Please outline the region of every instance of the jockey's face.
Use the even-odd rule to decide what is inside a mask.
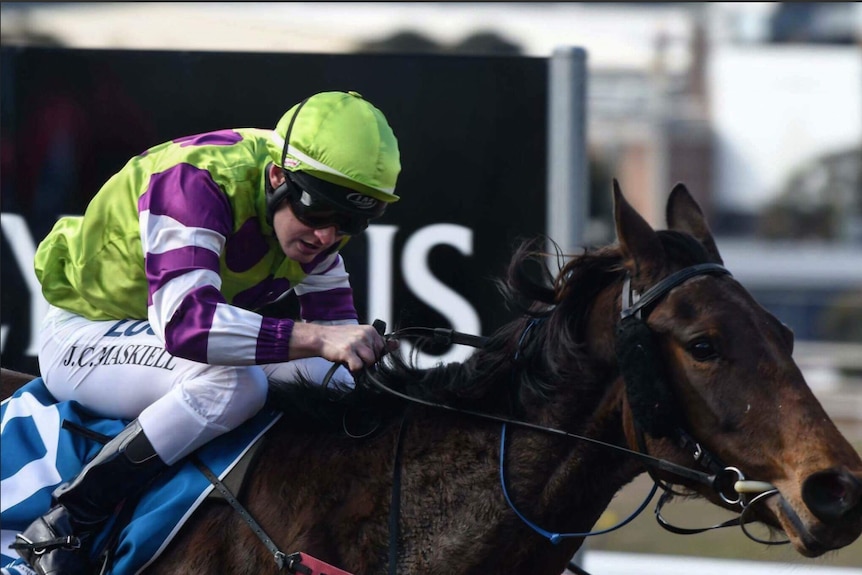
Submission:
[[[343,238],[343,234],[339,233],[334,225],[322,228],[313,228],[300,221],[294,214],[288,202],[283,202],[275,212],[273,218],[273,228],[282,250],[287,257],[301,263],[309,263],[322,252],[328,249]],[[276,188],[282,184],[285,179],[281,169],[272,166],[269,175],[272,186]]]

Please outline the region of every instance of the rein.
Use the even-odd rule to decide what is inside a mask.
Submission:
[[[747,536],[754,541],[769,545],[785,544],[790,541],[769,541],[755,537],[745,529],[743,520],[749,506],[779,492],[770,483],[746,480],[744,474],[736,467],[727,467],[714,474],[705,473],[614,444],[558,429],[477,411],[459,408],[425,400],[404,394],[385,385],[366,368],[365,377],[378,389],[407,401],[429,407],[502,423],[500,470],[501,484],[506,501],[524,523],[555,545],[564,538],[595,536],[613,531],[627,524],[643,511],[652,499],[658,487],[662,487],[664,493],[660,498],[655,511],[658,523],[667,530],[677,534],[694,534],[719,528],[739,525]],[[563,534],[546,531],[530,521],[516,508],[509,497],[504,474],[505,433],[507,424],[545,433],[584,441],[621,452],[640,460],[650,468],[660,469],[681,477],[695,481],[713,489],[724,501],[741,506],[741,515],[724,523],[705,528],[691,529],[675,527],[662,517],[661,510],[674,494],[673,490],[654,479],[654,486],[645,500],[632,515],[611,528],[595,532]],[[734,500],[728,497],[725,492],[729,486],[740,496]],[[744,497],[745,493],[759,493],[756,497],[745,503]],[[698,456],[695,461],[703,458]]]
[[[376,387],[380,390],[410,402],[425,406],[488,420],[554,435],[561,436],[588,442],[625,453],[654,467],[714,488],[718,479],[716,475],[711,475],[611,443],[558,429],[487,413],[455,407],[418,398],[404,394],[387,386],[374,376],[370,369],[366,368],[365,377]]]
[[[564,538],[596,536],[621,528],[641,513],[651,501],[660,486],[664,491],[657,504],[655,512],[659,525],[675,534],[693,534],[720,528],[739,525],[746,536],[757,542],[769,545],[787,544],[790,540],[770,541],[755,537],[745,527],[749,510],[753,505],[779,493],[773,485],[765,482],[747,480],[741,470],[735,467],[721,465],[719,460],[682,429],[677,429],[680,445],[691,453],[695,462],[712,472],[708,473],[645,454],[642,431],[638,428],[639,451],[559,429],[478,411],[455,407],[414,397],[390,388],[374,375],[375,365],[364,369],[364,376],[373,386],[384,392],[412,403],[501,423],[500,476],[502,490],[508,505],[525,524],[555,545]],[[578,533],[553,533],[543,529],[525,517],[514,505],[509,495],[505,477],[505,450],[507,425],[584,441],[623,453],[644,463],[655,484],[645,500],[630,516],[613,527],[594,532]],[[681,478],[696,482],[713,490],[727,504],[740,506],[740,516],[713,526],[695,529],[683,528],[672,525],[661,514],[661,509],[676,493],[652,474],[657,469]],[[640,317],[648,307],[659,301],[673,288],[695,277],[708,274],[729,275],[730,271],[718,264],[708,263],[687,267],[668,276],[642,294],[638,294],[632,290],[629,276],[624,280],[621,318]],[[482,347],[488,339],[451,330],[418,327],[398,330],[385,337],[393,337],[430,334],[435,343],[457,344]],[[522,345],[530,331],[540,323],[542,319],[534,318],[527,324],[519,339],[515,359],[519,359]],[[373,325],[384,336],[385,323],[378,320]],[[390,550],[390,569],[396,560]],[[758,494],[749,500],[747,494]]]

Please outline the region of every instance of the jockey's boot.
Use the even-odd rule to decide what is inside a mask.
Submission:
[[[16,538],[16,551],[41,575],[76,575],[90,570],[89,554],[93,538],[123,500],[141,493],[148,483],[168,467],[156,453],[136,419],[108,442],[71,482],[59,486],[52,494],[56,505],[45,515],[36,520]]]

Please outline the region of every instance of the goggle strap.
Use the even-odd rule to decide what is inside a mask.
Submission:
[[[281,163],[281,167],[284,168],[287,154],[289,146],[290,138],[294,124],[299,112],[308,100],[309,98],[307,97],[298,105],[296,110],[291,119],[287,129],[284,141],[284,145],[282,155]]]

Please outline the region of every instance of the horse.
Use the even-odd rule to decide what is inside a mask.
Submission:
[[[269,431],[237,499],[271,540],[267,547],[241,515],[224,502],[208,501],[198,508],[167,548],[144,572],[151,575],[203,573],[259,574],[280,572],[270,550],[300,551],[352,573],[560,575],[618,491],[646,471],[667,494],[698,497],[745,516],[738,523],[760,522],[809,559],[851,544],[862,532],[862,460],[823,410],[793,359],[793,332],[760,305],[725,267],[700,206],[682,183],[673,188],[666,203],[667,230],[654,230],[630,204],[613,180],[614,218],[617,241],[565,257],[559,252],[556,266],[536,243],[519,245],[499,286],[516,317],[490,335],[465,361],[420,369],[396,353],[358,375],[355,391],[339,394],[305,385],[272,388],[270,400],[284,406],[285,414]],[[406,338],[409,327],[389,334]]]

